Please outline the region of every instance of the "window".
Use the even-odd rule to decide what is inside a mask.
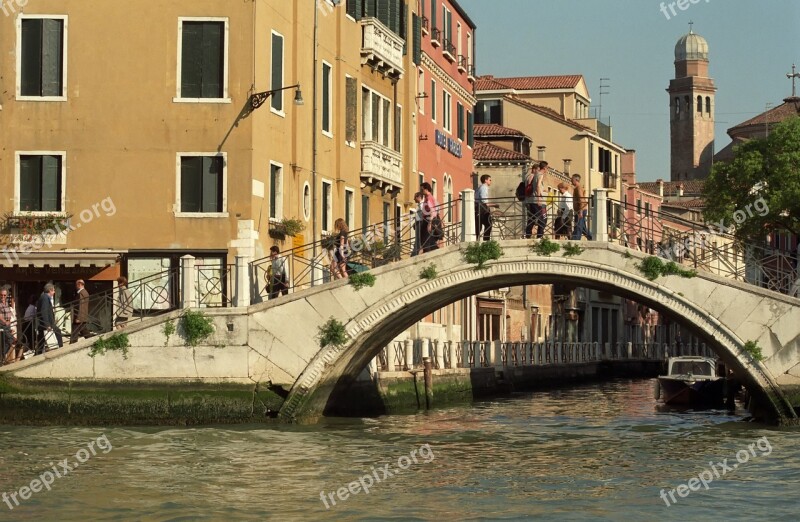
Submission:
[[[431,100],[431,117],[432,121],[437,122],[437,102],[436,81],[431,78],[431,87],[429,95]]]
[[[468,72],[471,76],[473,74],[472,67],[473,63],[472,56],[472,34],[468,32],[466,37],[467,41],[466,46],[467,44],[467,56]]]
[[[395,109],[394,142],[394,150],[400,153],[401,152],[402,134],[402,107],[398,104]]]
[[[443,110],[442,120],[442,124],[445,130],[450,134],[452,129],[451,112],[451,95],[447,91],[443,90],[442,102]]]
[[[18,78],[17,89],[18,97],[66,99],[66,35],[67,17],[38,17],[21,14],[18,20],[17,63]]]
[[[445,174],[443,180],[444,178],[444,192],[443,196],[446,207],[443,213],[443,219],[447,222],[451,222],[451,215],[453,195],[452,190],[453,192],[452,179],[450,175]]]
[[[283,165],[274,162],[270,162],[269,197],[269,218],[279,220],[283,218],[283,211],[282,207],[283,195]]]
[[[419,182],[418,186],[421,186],[424,181],[424,175],[421,171],[418,175],[419,179]]]
[[[362,88],[362,140],[366,141],[370,140],[372,135],[371,132],[372,127],[371,122],[371,92],[366,88]]]
[[[391,108],[392,102],[383,96],[364,87],[362,91],[362,140],[367,141],[375,141],[388,148],[396,140],[390,132],[391,128],[391,118],[393,114]]]
[[[435,179],[431,179],[431,188],[432,188],[431,192],[434,198],[438,201],[437,192],[437,182]]]
[[[472,113],[468,111],[466,119],[467,119],[467,145],[471,148],[474,144],[474,117]]]
[[[680,113],[680,100],[677,96],[674,100],[674,111],[676,115],[679,115]]]
[[[475,122],[481,124],[490,124],[490,123],[502,125],[502,104],[500,100],[479,101],[476,106]]]
[[[310,186],[308,182],[305,182],[303,187],[302,202],[302,206],[305,220],[307,221],[310,219],[311,211],[311,201]],[[312,236],[314,233],[312,230]]]
[[[696,101],[697,109],[696,109],[698,113],[702,113],[703,104],[702,101],[702,96],[698,95]]]
[[[323,180],[322,183],[322,231],[329,231],[332,224],[332,182]]]
[[[421,64],[421,59],[422,33],[423,31],[421,18],[415,13],[412,16],[412,60],[415,65]]]
[[[390,230],[391,208],[391,204],[388,202],[383,202],[383,237],[384,243],[388,243],[390,235]]]
[[[637,214],[641,215],[642,213],[642,201],[641,199],[637,199],[636,203],[637,205]]]
[[[645,216],[648,217],[650,216],[651,206],[652,205],[648,202],[645,202],[644,206],[645,212]]]
[[[331,125],[332,119],[332,66],[324,61],[322,64],[322,133],[328,136],[332,136],[332,129]]]
[[[380,133],[381,127],[380,123],[381,107],[381,97],[376,93],[372,93],[372,101],[370,106],[372,122],[372,128],[371,139],[374,141],[380,142]]]
[[[389,147],[390,143],[390,127],[391,105],[391,101],[385,98],[382,98],[382,105],[383,109],[382,116],[382,131],[381,142],[384,147]]]
[[[179,154],[179,165],[180,169],[179,180],[179,213],[225,213],[225,154]]]
[[[347,75],[346,80],[346,105],[345,138],[348,145],[354,146],[357,136],[358,103],[357,90],[357,80]]]
[[[459,101],[457,104],[457,136],[459,140],[464,141],[466,137],[465,118],[464,107]]]
[[[369,204],[369,196],[365,195],[362,195],[362,234],[366,234],[370,222],[369,215],[370,217]]]
[[[64,196],[63,192],[65,171],[64,166],[65,152],[57,153],[37,154],[17,153],[18,179],[18,210],[25,212],[59,212],[64,210]]]
[[[186,19],[179,19],[180,30],[179,49],[180,57],[178,66],[180,79],[177,100],[187,100],[213,99],[218,100],[227,99],[227,19]]]
[[[594,144],[590,142],[589,155],[589,166],[590,170],[595,168],[594,167]]]
[[[354,226],[354,193],[353,189],[345,188],[345,219],[348,229],[348,230],[352,230]]]
[[[444,4],[442,5],[443,11],[443,37],[447,42],[452,42],[452,16],[450,11]]]
[[[283,87],[284,58],[284,36],[272,30],[271,69],[271,79],[270,90],[279,89]],[[270,96],[271,111],[282,114],[284,106],[284,91],[279,91]]]
[[[705,112],[710,115],[711,113],[711,98],[707,96],[705,99]]]

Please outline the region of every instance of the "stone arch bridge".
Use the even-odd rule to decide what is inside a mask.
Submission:
[[[581,243],[585,250],[577,256],[563,257],[560,252],[548,257],[532,253],[529,240],[500,240],[505,255],[478,271],[463,258],[464,244],[458,244],[372,270],[378,283],[357,291],[344,280],[302,290],[276,300],[246,307],[213,311],[217,331],[205,347],[165,353],[163,338],[156,335],[169,315],[149,320],[128,329],[132,347],[127,361],[85,357],[89,343],[83,343],[1,369],[21,379],[66,379],[113,380],[142,378],[207,380],[280,385],[289,391],[280,410],[280,417],[292,420],[322,415],[331,404],[333,391],[347,386],[379,351],[404,330],[433,311],[466,296],[502,287],[525,284],[568,283],[622,295],[682,319],[733,369],[757,399],[759,406],[784,423],[796,423],[800,394],[800,300],[737,281],[702,272],[692,279],[669,275],[649,282],[635,266],[645,256],[614,244],[601,242]],[[350,339],[344,346],[319,348],[317,329],[332,316],[343,323]],[[755,362],[743,348],[747,341],[757,341],[765,359]],[[433,262],[439,275],[430,281],[420,277],[420,270]],[[137,353],[148,353],[146,362],[137,360]],[[222,378],[220,366],[230,367]]]

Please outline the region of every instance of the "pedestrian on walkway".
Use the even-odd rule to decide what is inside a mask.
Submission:
[[[558,201],[558,213],[555,222],[555,229],[554,231],[555,239],[559,239],[563,238],[567,239],[571,238],[574,211],[573,196],[568,193],[569,185],[564,182],[560,182],[557,187],[559,192]]]
[[[88,328],[89,314],[89,293],[85,288],[85,284],[84,280],[80,279],[76,281],[76,285],[78,300],[78,306],[77,315],[73,315],[73,321],[72,330],[70,338],[70,344],[77,342],[79,336],[86,338],[92,337]],[[73,308],[73,314],[76,312]]]
[[[544,200],[543,187],[545,173],[547,172],[548,164],[545,160],[533,166],[525,181],[526,226],[524,236],[526,238],[532,238],[534,225],[537,229],[537,238],[543,238],[547,220],[547,208]]]
[[[423,196],[422,207],[424,223],[422,226],[422,251],[427,252],[435,250],[439,248],[438,242],[441,237],[441,221],[438,209],[438,203],[432,192],[432,186],[427,182],[423,182],[420,187]]]
[[[586,221],[588,213],[588,202],[580,182],[581,178],[580,174],[574,174],[571,179],[574,188],[573,197],[573,204],[577,218],[577,222],[572,235],[572,240],[580,240],[583,235],[590,241],[592,240],[592,233],[588,230]]]
[[[115,329],[123,329],[130,318],[133,314],[133,301],[131,293],[128,287],[128,283],[127,278],[121,276],[117,278],[118,288],[118,299],[117,306],[118,312],[115,321]]]
[[[481,184],[478,188],[475,195],[475,219],[476,237],[479,241],[481,237],[481,230],[483,230],[483,240],[488,242],[491,238],[492,225],[491,210],[499,205],[489,203],[489,190],[491,186],[492,180],[490,175],[485,174],[480,177]]]

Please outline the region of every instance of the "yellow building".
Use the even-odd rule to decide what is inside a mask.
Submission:
[[[414,108],[416,90],[411,40],[413,13],[402,0],[352,2],[264,0],[234,2],[223,0],[186,0],[154,5],[147,1],[36,0],[0,19],[0,48],[13,50],[0,56],[0,213],[4,214],[0,246],[0,285],[11,286],[19,304],[50,280],[57,284],[59,301],[71,300],[73,280],[85,278],[90,294],[111,288],[113,278],[121,274],[132,280],[179,267],[183,255],[195,256],[197,263],[222,273],[239,255],[251,260],[266,256],[273,243],[285,250],[332,232],[335,218],[345,218],[351,230],[386,221],[406,212],[404,188],[416,190]],[[297,219],[306,229],[295,237],[279,241],[283,219]],[[64,233],[60,222],[69,217],[71,229]]]

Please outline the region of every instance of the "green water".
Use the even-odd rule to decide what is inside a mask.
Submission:
[[[798,520],[800,475],[800,432],[743,422],[744,412],[660,412],[652,398],[653,381],[622,381],[538,393],[409,416],[389,416],[376,419],[331,420],[312,426],[284,425],[163,429],[142,427],[118,428],[52,428],[0,427],[0,492],[16,493],[20,505],[0,503],[0,520],[420,520],[768,520]],[[21,501],[19,490],[48,470],[67,457],[70,467],[80,458],[84,462],[46,488]],[[707,469],[712,481],[683,497],[673,492],[676,502],[668,507],[659,494],[687,483]],[[738,467],[713,478],[710,461],[719,474],[723,459]]]

